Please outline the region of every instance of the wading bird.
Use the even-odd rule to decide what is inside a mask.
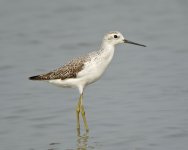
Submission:
[[[124,38],[122,34],[120,32],[114,31],[116,32],[110,32],[105,35],[102,42],[100,49],[96,51],[94,51],[80,57],[73,59],[69,62],[63,66],[57,69],[44,74],[37,75],[35,76],[29,77],[30,80],[34,80],[47,81],[52,84],[62,87],[78,88],[80,95],[76,108],[77,126],[77,131],[80,132],[80,120],[79,118],[81,113],[86,131],[87,133],[89,130],[88,125],[86,119],[83,101],[83,93],[86,86],[98,80],[102,75],[110,63],[113,57],[115,48],[115,45],[123,43],[127,43],[145,47],[145,45],[139,44],[128,40]]]

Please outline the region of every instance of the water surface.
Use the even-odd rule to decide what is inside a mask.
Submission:
[[[90,149],[112,150],[116,149],[141,150],[187,150],[188,132],[188,61],[187,39],[188,39],[187,1],[166,0],[118,1],[113,0],[95,1],[87,1],[77,2],[72,0],[68,1],[64,1],[36,0],[32,1],[20,0],[16,1],[10,0],[1,0],[0,5],[0,94],[0,150],[49,150],[63,149],[67,150],[84,149],[92,150]],[[104,34],[112,30],[116,30],[120,31],[130,40],[141,43],[146,44],[147,48],[130,45],[125,45],[117,46],[113,62],[100,81],[87,88],[84,97],[84,102],[86,109],[86,113],[90,130],[89,134],[77,138],[76,127],[76,123],[75,108],[79,95],[77,90],[71,89],[61,89],[42,82],[34,82],[27,80],[28,76],[49,71],[62,65],[71,58],[97,49],[100,45],[101,40]],[[83,127],[81,133],[84,134]]]

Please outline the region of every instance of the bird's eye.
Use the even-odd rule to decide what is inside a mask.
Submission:
[[[114,38],[118,38],[118,36],[116,35],[114,35]]]

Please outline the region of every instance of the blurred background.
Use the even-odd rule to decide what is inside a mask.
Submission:
[[[119,1],[115,0],[92,1],[60,0],[1,0],[0,3],[0,150],[51,150],[64,149],[68,150],[83,149],[112,150],[116,149],[141,150],[187,150],[188,132],[188,43],[188,8],[188,0],[144,0],[140,1],[132,0]],[[90,131],[89,135],[85,136],[77,137],[76,130],[76,123],[75,108],[79,94],[77,90],[73,89],[63,89],[52,86],[44,82],[37,82],[29,81],[28,77],[37,74],[47,72],[61,66],[73,57],[98,49],[105,33],[114,30],[120,31],[129,40],[147,45],[146,48],[130,45],[121,45],[117,46],[114,58],[111,65],[100,81],[87,88],[84,97],[84,102]],[[83,126],[82,127],[82,133],[84,133]]]

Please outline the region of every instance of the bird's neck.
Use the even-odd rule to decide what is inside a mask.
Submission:
[[[103,58],[104,59],[105,59],[110,63],[113,57],[114,53],[115,46],[111,44],[104,42],[103,42],[99,51],[100,55],[99,56]]]
[[[108,42],[103,42],[101,45],[100,51],[101,50],[103,52],[110,52],[110,50],[113,54],[115,47],[113,44],[106,43]]]

